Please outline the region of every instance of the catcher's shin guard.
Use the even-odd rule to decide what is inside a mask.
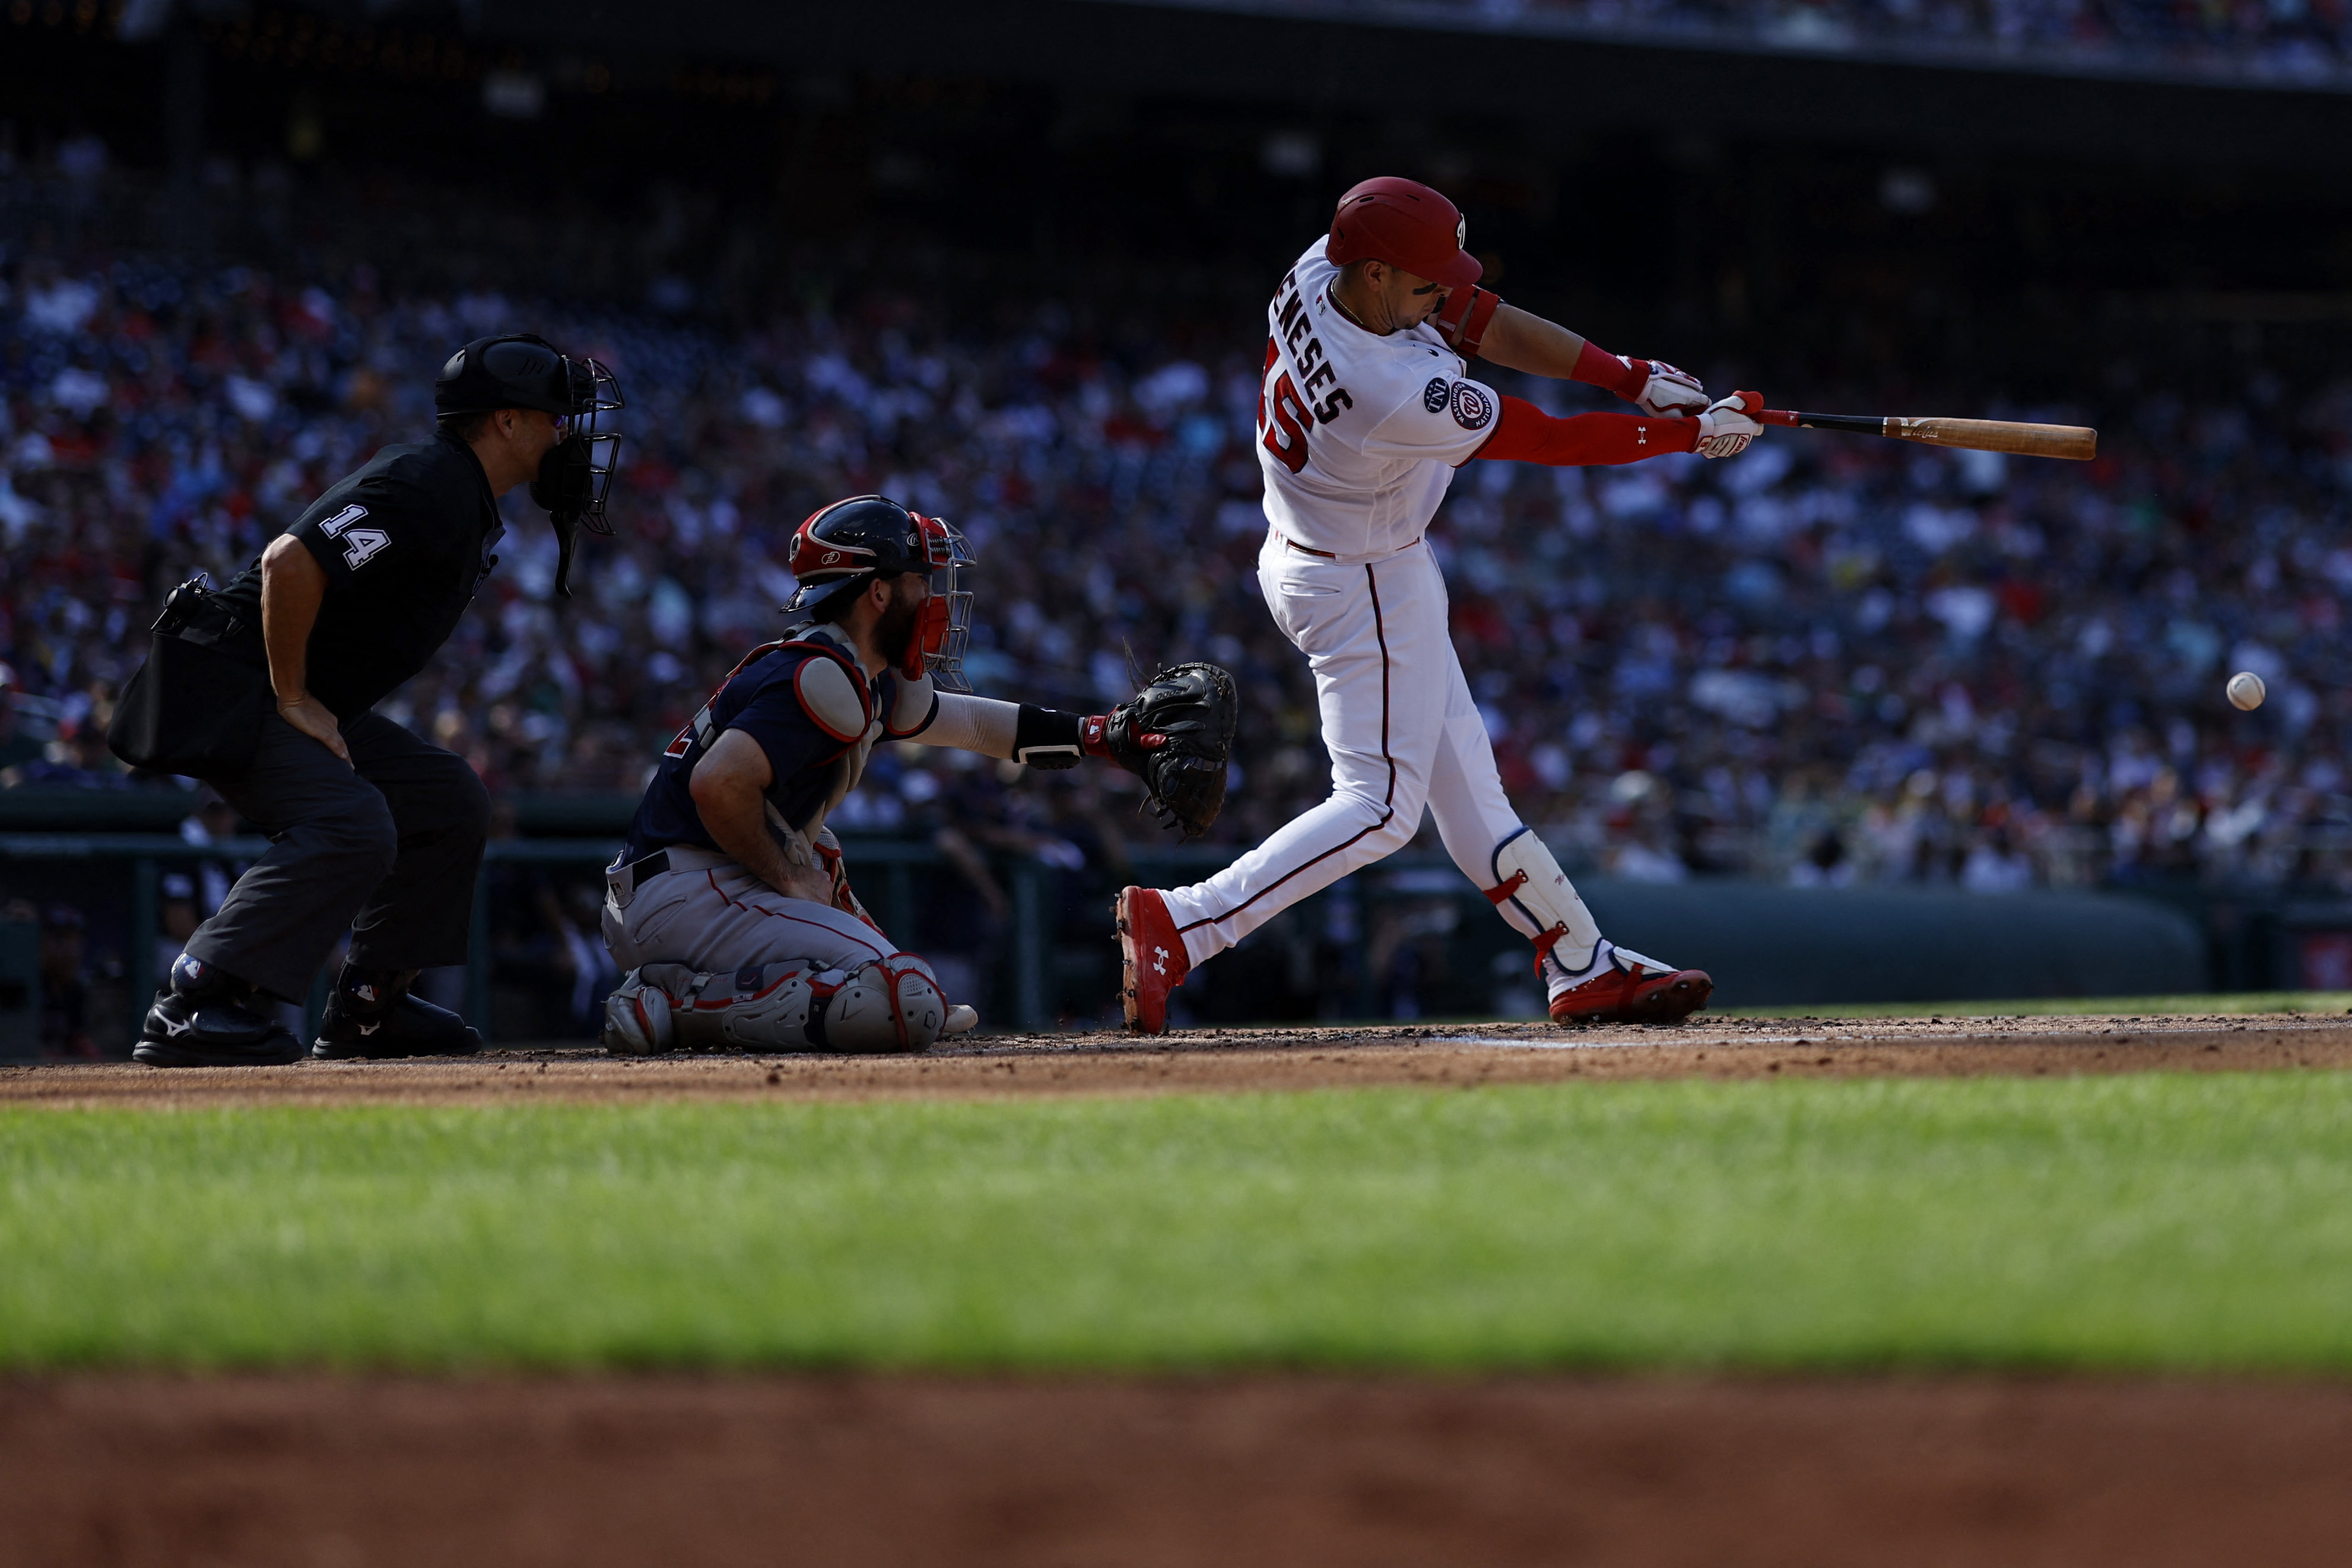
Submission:
[[[648,1055],[677,1050],[812,1049],[807,1028],[822,982],[841,980],[840,974],[820,975],[807,961],[786,961],[724,973],[698,973],[680,963],[648,963],[630,973],[607,998],[602,1041],[613,1054]]]
[[[945,1030],[950,1008],[929,964],[916,955],[902,952],[860,965],[845,975],[833,992],[811,1032],[819,1049],[856,1054],[917,1052],[928,1048]]]
[[[700,977],[682,963],[652,963],[629,972],[606,998],[600,1042],[614,1055],[639,1055],[665,1054],[678,1047],[674,1017],[675,996],[689,994]]]
[[[734,1049],[884,1053],[924,1050],[945,1031],[950,1013],[935,977],[922,959],[901,953],[844,971],[819,971],[806,960],[778,961],[726,973],[696,973],[678,963],[647,964],[632,973],[607,1000],[603,1042],[614,1054],[645,1055],[676,1050],[711,1051]]]
[[[1536,943],[1539,974],[1543,957],[1549,953],[1563,968],[1579,972],[1589,965],[1601,938],[1595,921],[1549,848],[1532,830],[1524,826],[1496,847],[1492,857],[1493,885],[1484,889],[1486,898]]]

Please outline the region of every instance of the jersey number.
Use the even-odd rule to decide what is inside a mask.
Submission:
[[[353,503],[319,524],[320,532],[331,538],[340,538],[345,545],[344,559],[348,568],[357,569],[389,544],[389,537],[383,531],[351,526],[369,514],[365,507]]]
[[[784,638],[757,647],[745,656],[712,692],[710,698],[694,718],[677,735],[662,754],[665,759],[682,758],[691,753],[698,742],[707,742],[714,734],[713,717],[716,703],[734,677],[757,660],[784,646]]]
[[[343,534],[344,558],[347,567],[357,569],[389,544],[389,536],[382,531],[372,529],[353,529]]]
[[[1302,471],[1307,460],[1307,433],[1314,418],[1299,395],[1286,370],[1276,370],[1273,344],[1269,342],[1267,373],[1269,379],[1262,384],[1258,421],[1262,444],[1293,474]]]

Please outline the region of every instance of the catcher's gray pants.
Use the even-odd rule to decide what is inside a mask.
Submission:
[[[848,970],[892,955],[897,949],[875,928],[830,904],[783,895],[722,852],[671,845],[667,871],[635,882],[625,867],[607,871],[608,890],[600,923],[614,962],[625,972],[650,963],[679,963],[697,972],[727,973],[750,965],[804,959],[821,970]]]
[[[205,779],[232,806],[268,833],[274,847],[240,877],[214,915],[193,932],[184,950],[195,958],[289,1001],[302,999],[336,942],[351,930],[350,962],[367,967],[399,971],[462,963],[490,811],[487,790],[466,762],[371,711],[341,726],[351,764],[272,713],[265,719],[254,759],[241,773]]]

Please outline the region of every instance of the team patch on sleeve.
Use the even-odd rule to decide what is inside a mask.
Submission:
[[[830,658],[814,654],[803,660],[794,676],[794,692],[806,714],[834,739],[850,742],[863,734],[871,719],[866,698],[843,665]]]
[[[1448,383],[1444,377],[1431,379],[1424,389],[1423,398],[1425,409],[1433,415],[1444,411],[1448,399]]]
[[[1455,382],[1451,387],[1451,406],[1454,418],[1464,429],[1475,431],[1485,428],[1496,416],[1496,400],[1480,385],[1468,382]]]

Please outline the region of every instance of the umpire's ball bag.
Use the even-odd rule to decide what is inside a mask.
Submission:
[[[197,777],[223,776],[243,772],[257,748],[263,721],[272,708],[266,660],[258,635],[220,607],[199,581],[175,587],[155,626],[149,658],[131,677],[121,694],[106,738],[114,754],[132,768]]]

